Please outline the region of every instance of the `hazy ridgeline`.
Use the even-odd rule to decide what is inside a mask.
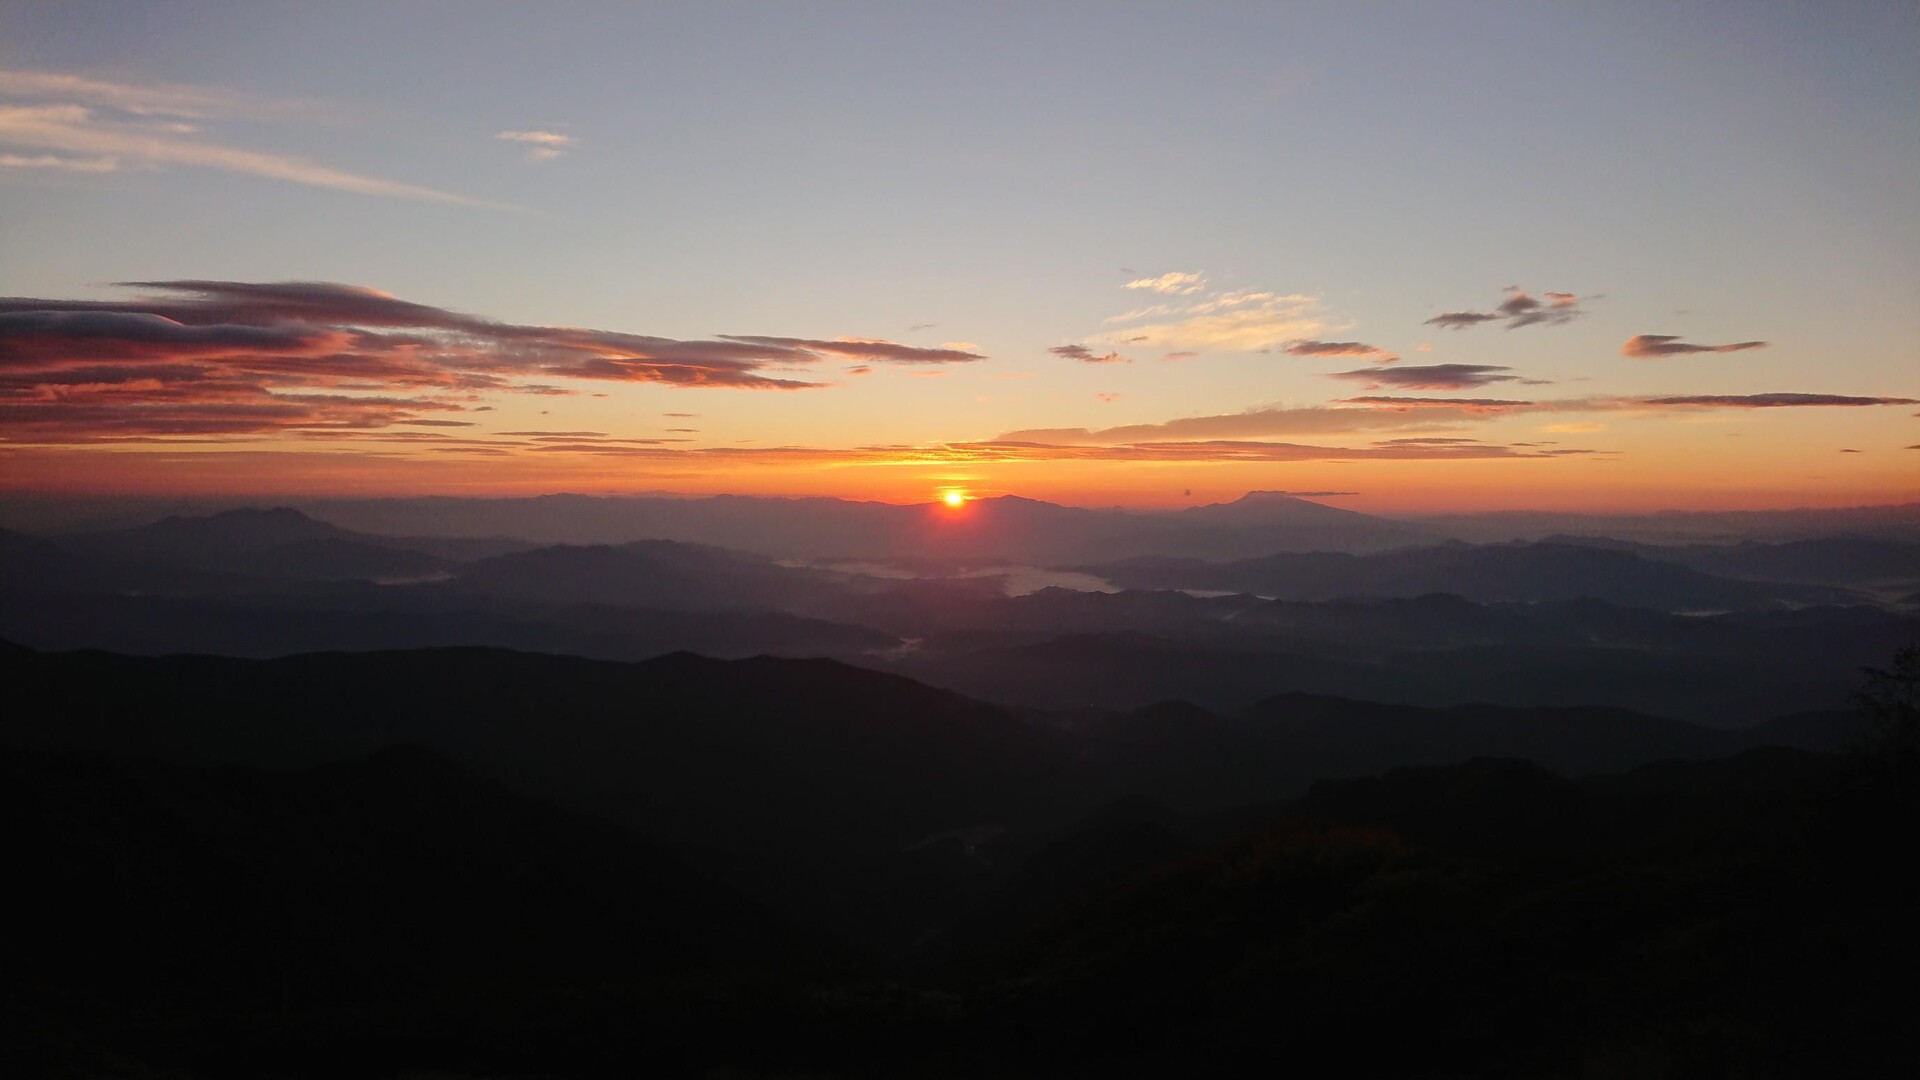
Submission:
[[[947,507],[765,499],[394,500],[165,515],[135,504],[9,506],[0,542],[7,830],[28,912],[3,959],[18,1076],[1095,1075],[1308,1067],[1384,1075],[1870,1075],[1915,1063],[1903,995],[1882,993],[1916,960],[1912,902],[1899,859],[1914,825],[1914,698],[1920,619],[1920,507],[1812,514],[1388,521],[1273,494],[1168,514],[1100,512],[1007,498]]]

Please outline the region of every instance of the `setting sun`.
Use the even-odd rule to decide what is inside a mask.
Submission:
[[[946,492],[943,496],[944,502],[950,507],[958,508],[968,500],[965,494],[957,490]]]

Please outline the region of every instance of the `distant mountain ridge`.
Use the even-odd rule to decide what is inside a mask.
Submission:
[[[1076,568],[1132,588],[1169,588],[1244,592],[1283,600],[1324,601],[1361,597],[1413,597],[1444,592],[1478,602],[1534,602],[1588,599],[1665,611],[1740,609],[1781,603],[1842,603],[1859,598],[1849,591],[1827,587],[1736,581],[1611,547],[1547,542],[1472,546],[1458,542],[1368,555],[1323,552],[1281,554],[1227,563],[1210,563],[1195,559],[1138,559]]]
[[[648,538],[707,544],[779,557],[880,558],[911,556],[1004,560],[1037,564],[1175,552],[1218,558],[1329,548],[1375,551],[1432,538],[1421,528],[1276,493],[1255,492],[1235,502],[1168,512],[1085,509],[1008,495],[972,500],[957,510],[940,503],[902,505],[829,499],[790,499],[738,496],[685,498],[555,495],[524,499],[459,499],[337,501],[306,503],[310,514],[368,532],[455,535],[513,535],[547,543],[614,544]]]

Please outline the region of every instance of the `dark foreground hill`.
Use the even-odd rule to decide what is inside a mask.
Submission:
[[[1127,713],[1016,714],[891,677],[816,661],[715,661],[683,655],[629,665],[471,649],[240,661],[41,653],[0,645],[0,671],[18,704],[0,722],[5,837],[25,918],[0,959],[0,1068],[31,1076],[946,1076],[1271,1075],[1277,1067],[1383,1076],[1895,1075],[1917,1063],[1898,982],[1915,961],[1914,893],[1898,857],[1916,822],[1911,789],[1883,752],[1854,757],[1740,746],[1775,738],[1832,738],[1832,718],[1742,736],[1605,710],[1419,710],[1321,698],[1278,698],[1231,717],[1175,703]]]

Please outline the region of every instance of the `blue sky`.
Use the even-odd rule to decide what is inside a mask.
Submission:
[[[1469,438],[1507,448],[1547,438],[1609,461],[1305,459],[1198,467],[1178,487],[1319,487],[1350,473],[1386,504],[1443,489],[1470,506],[1523,474],[1551,502],[1599,486],[1616,505],[1736,487],[1753,501],[1877,501],[1920,485],[1911,406],[1621,406],[1620,401],[1776,394],[1920,398],[1920,122],[1920,9],[1911,4],[565,5],[7,3],[0,11],[0,108],[20,109],[0,129],[0,296],[65,300],[127,299],[112,281],[338,282],[503,322],[705,341],[723,335],[872,339],[986,356],[966,364],[882,366],[858,376],[837,356],[790,376],[832,384],[797,394],[636,381],[556,384],[570,395],[491,394],[492,418],[630,436],[659,432],[664,411],[700,413],[696,442],[672,448],[922,446],[1330,405],[1367,390],[1338,371],[1445,364],[1502,367],[1499,400],[1610,401],[1604,409],[1490,414],[1329,438],[1280,423],[1232,436],[1359,449],[1394,438]],[[1078,481],[1105,500],[1163,501],[1175,486],[1133,451],[1091,463],[966,461],[941,476],[807,467],[768,488],[907,497],[916,486],[952,480],[1066,496]],[[1572,295],[1574,318],[1449,330],[1426,321],[1444,312],[1492,311],[1510,289]],[[113,453],[313,453],[283,429],[115,445]],[[602,487],[736,488],[751,479],[658,455],[630,474],[592,473]],[[109,452],[39,426],[7,447],[59,473]],[[1636,335],[1670,335],[1684,346],[1766,341],[1746,351],[1621,355]],[[1297,341],[1361,343],[1398,359],[1287,355]],[[1132,362],[1088,363],[1049,351],[1075,345]],[[1486,395],[1488,386],[1455,386],[1399,393]],[[1237,311],[1237,336],[1197,318]],[[327,453],[384,452],[334,438]],[[1676,463],[1718,463],[1670,483]]]

